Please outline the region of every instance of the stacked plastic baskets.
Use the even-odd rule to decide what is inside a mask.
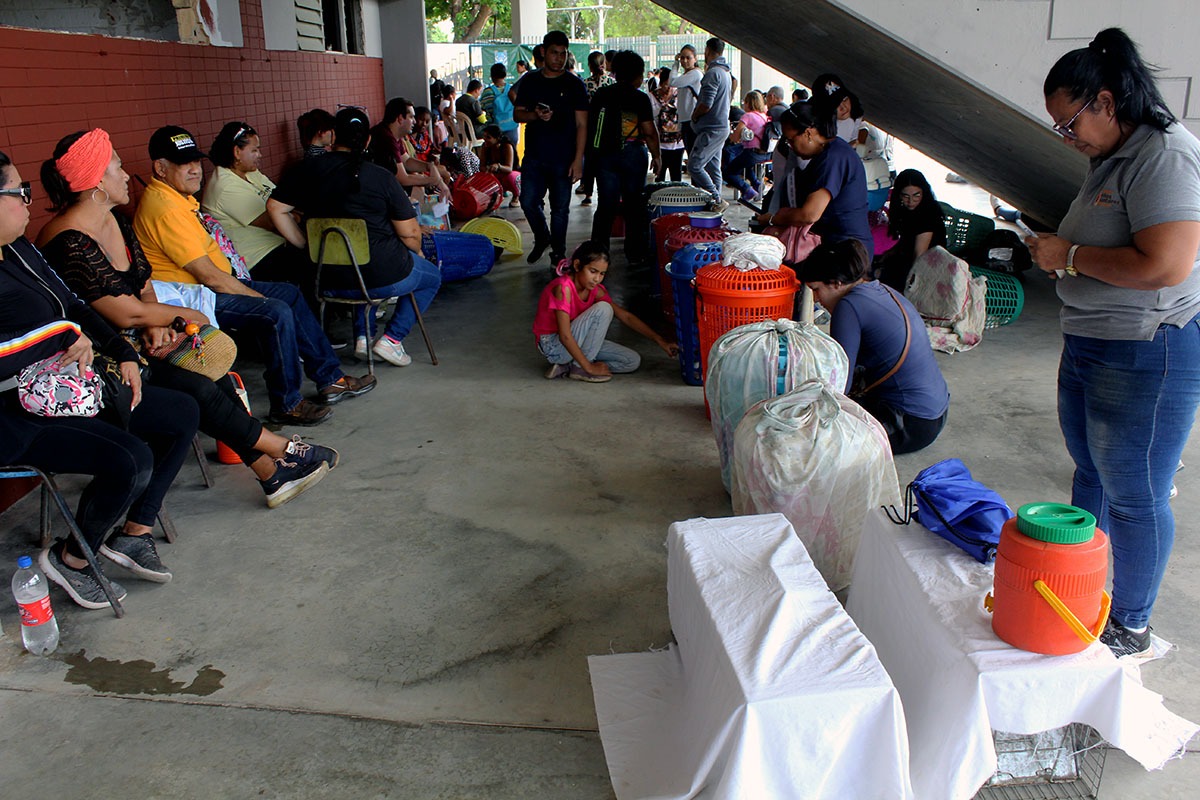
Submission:
[[[427,234],[422,237],[422,250],[424,257],[438,266],[441,270],[443,282],[466,280],[483,276],[490,272],[495,262],[496,255],[492,240],[486,236],[478,234],[449,231],[437,231],[432,234]]]
[[[739,326],[766,320],[792,317],[795,294],[799,285],[794,272],[784,265],[777,270],[756,270],[743,271],[736,268],[714,264],[700,268],[695,277],[698,327],[702,370],[706,374],[709,350],[721,335]]]
[[[738,232],[727,225],[719,215],[709,215],[701,213],[703,219],[694,214],[689,216],[689,223],[683,226],[675,227],[667,236],[664,248],[665,252],[664,268],[660,276],[663,284],[662,314],[670,319],[675,313],[671,294],[670,279],[665,272],[665,265],[671,263],[675,254],[687,245],[721,241]]]
[[[653,219],[673,213],[682,212],[705,211],[712,200],[711,195],[705,191],[689,186],[674,186],[655,191],[650,197],[648,204],[651,218]]]
[[[672,280],[672,291],[677,342],[680,349],[678,355],[683,382],[698,387],[704,383],[704,373],[697,319],[695,292],[691,283],[698,269],[721,259],[723,245],[719,242],[688,245],[677,251],[665,271]]]

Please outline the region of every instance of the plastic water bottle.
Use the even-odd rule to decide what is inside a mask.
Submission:
[[[48,582],[44,575],[34,566],[29,555],[18,556],[18,569],[12,578],[12,590],[20,611],[22,637],[25,648],[34,655],[47,655],[55,650],[59,642],[59,629],[50,603]]]

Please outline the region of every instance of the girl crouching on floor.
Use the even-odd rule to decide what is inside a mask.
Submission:
[[[551,379],[568,376],[572,379],[596,383],[609,381],[614,373],[633,372],[640,366],[640,357],[634,350],[605,339],[606,334],[614,316],[623,324],[655,343],[670,356],[678,354],[678,346],[660,336],[636,316],[615,303],[602,284],[609,266],[609,250],[597,243],[588,240],[577,248],[571,258],[562,260],[556,268],[559,276],[544,289],[540,297],[533,328],[539,350],[552,363],[544,377]]]

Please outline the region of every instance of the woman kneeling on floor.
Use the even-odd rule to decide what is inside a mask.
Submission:
[[[814,293],[816,299],[831,315],[830,333],[844,348],[851,367],[846,392],[885,427],[894,454],[912,453],[929,445],[938,437],[946,421],[949,403],[948,388],[938,366],[919,313],[903,295],[877,281],[867,281],[870,263],[866,250],[856,238],[819,246],[798,268],[799,276]]]

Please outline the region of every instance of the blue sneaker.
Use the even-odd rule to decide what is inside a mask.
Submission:
[[[260,483],[266,495],[268,507],[273,509],[288,502],[318,483],[328,474],[329,467],[324,460],[316,460],[310,463],[301,463],[298,459],[275,459],[276,470],[272,477]]]
[[[331,471],[338,465],[340,458],[338,451],[332,448],[303,442],[299,435],[293,435],[291,442],[287,445],[286,452],[294,458],[288,460],[304,464],[323,462],[327,464],[329,470]]]

